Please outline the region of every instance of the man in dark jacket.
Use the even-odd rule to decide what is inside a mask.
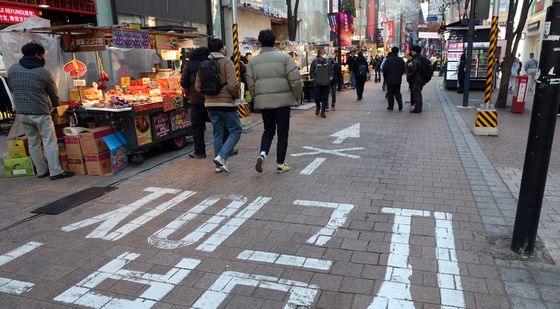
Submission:
[[[206,149],[204,137],[204,133],[206,125],[207,113],[204,103],[204,96],[196,91],[195,88],[196,76],[201,62],[208,58],[209,53],[209,49],[205,47],[200,47],[193,51],[189,60],[184,67],[181,74],[181,85],[184,90],[185,94],[189,99],[189,113],[192,124],[192,130],[195,150],[194,154],[189,154],[190,158],[206,159]]]
[[[341,79],[340,72],[340,66],[336,58],[335,54],[332,59],[330,61],[333,71],[333,77],[331,81],[331,111],[335,111],[337,87],[340,79]]]
[[[355,56],[354,51],[353,51],[348,54],[347,59],[345,64],[347,65],[351,76],[351,88],[353,88],[353,90],[356,86],[355,79],[355,71],[353,70],[355,66]]]
[[[352,69],[353,72],[355,72],[356,88],[357,96],[357,100],[362,100],[365,83],[369,72],[369,69],[366,58],[363,56],[363,52],[359,51],[357,56],[354,62],[354,66]]]
[[[29,150],[31,159],[37,170],[38,177],[43,178],[49,176],[51,180],[55,180],[74,176],[74,172],[66,172],[61,168],[55,129],[51,115],[55,107],[59,105],[58,90],[51,72],[44,68],[45,64],[45,49],[37,43],[28,43],[21,48],[23,56],[18,63],[13,65],[8,72],[8,82],[13,94],[13,98],[17,115],[22,124],[29,142]]]
[[[463,93],[464,89],[465,74],[466,68],[466,58],[465,53],[463,53],[460,58],[460,63],[459,61],[457,76],[458,74],[458,84],[457,93]]]
[[[387,60],[384,65],[383,68],[384,79],[387,86],[388,110],[394,110],[394,99],[396,98],[399,107],[399,111],[402,111],[403,107],[402,96],[400,91],[402,80],[402,76],[405,71],[405,64],[403,60],[398,55],[399,51],[398,47],[393,47],[390,54],[387,56]]]
[[[410,53],[412,57],[412,61],[408,65],[408,73],[407,80],[411,83],[412,87],[411,91],[411,95],[414,104],[414,108],[410,113],[421,113],[423,104],[422,97],[422,90],[425,82],[422,76],[422,69],[421,48],[418,46],[413,46]]]

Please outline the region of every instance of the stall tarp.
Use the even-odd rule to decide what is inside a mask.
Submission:
[[[68,85],[65,81],[65,77],[62,70],[57,67],[63,62],[63,57],[57,37],[55,37],[43,34],[31,33],[24,31],[30,29],[44,27],[50,27],[50,21],[33,15],[21,23],[10,26],[0,31],[0,52],[2,53],[5,66],[7,70],[13,65],[19,61],[22,56],[21,49],[22,46],[32,41],[41,44],[46,50],[45,58],[46,62],[45,68],[49,70],[53,74],[59,90],[59,95],[61,99],[66,100],[68,96],[69,90]]]

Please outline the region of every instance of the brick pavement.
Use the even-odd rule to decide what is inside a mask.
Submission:
[[[123,180],[114,192],[57,216],[41,217],[3,232],[0,244],[0,268],[0,281],[0,307],[13,308],[110,307],[199,308],[279,308],[285,305],[320,308],[380,308],[400,306],[406,308],[506,308],[532,298],[513,298],[505,289],[520,291],[553,309],[559,302],[553,292],[559,281],[549,269],[557,266],[536,263],[540,270],[524,273],[515,260],[496,259],[497,237],[488,227],[487,214],[493,213],[496,221],[507,210],[504,192],[491,190],[492,203],[481,184],[473,183],[473,177],[486,182],[489,176],[499,190],[501,177],[481,172],[471,147],[477,146],[452,121],[459,125],[457,112],[436,93],[436,80],[425,91],[426,103],[425,113],[388,112],[379,86],[368,82],[363,102],[355,101],[353,92],[344,91],[335,112],[329,112],[326,120],[316,117],[312,110],[293,113],[289,154],[312,152],[309,147],[324,151],[315,155],[290,156],[288,161],[293,171],[278,176],[274,171],[274,147],[263,174],[254,173],[253,167],[262,129],[260,125],[245,132],[239,145],[240,154],[231,159],[232,174],[215,174],[210,160],[179,159]],[[360,122],[360,138],[348,138],[338,145],[330,135]],[[317,158],[326,159],[309,175],[299,174]]]
[[[476,158],[474,165],[487,172],[480,183],[482,191],[473,190],[475,197],[482,201],[477,204],[484,219],[488,219],[485,227],[495,244],[497,261],[505,287],[514,308],[559,308],[557,293],[551,292],[559,290],[560,268],[557,266],[560,260],[560,202],[560,188],[559,183],[560,159],[556,154],[560,153],[560,128],[556,127],[556,134],[554,142],[537,241],[537,249],[534,256],[521,259],[508,250],[510,244],[525,153],[530,119],[530,110],[520,115],[511,113],[509,109],[499,110],[499,137],[489,137],[475,136],[467,132],[464,133]],[[475,116],[473,110],[461,110],[459,120],[464,131],[468,131]],[[455,94],[447,92],[450,105],[461,105],[461,98]],[[492,194],[482,194],[487,187]],[[481,93],[473,93],[473,97],[477,98]],[[494,218],[493,214],[499,214],[499,218]],[[486,182],[488,179],[494,183]]]

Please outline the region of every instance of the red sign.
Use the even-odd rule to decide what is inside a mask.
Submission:
[[[0,5],[0,23],[12,24],[16,24],[22,22],[28,18],[32,16],[38,16],[39,12],[37,9],[25,8],[16,7],[14,6]]]
[[[340,25],[341,31],[341,46],[351,46],[352,44],[353,22],[351,13],[347,12],[340,12],[339,15],[341,26]]]

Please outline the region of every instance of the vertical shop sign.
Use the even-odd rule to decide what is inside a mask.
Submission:
[[[13,24],[21,23],[28,18],[32,16],[38,16],[38,10],[29,8],[23,8],[12,6],[0,5],[0,23]]]
[[[328,17],[328,22],[330,30],[330,39],[333,43],[334,46],[338,46],[339,42],[338,41],[338,13],[330,13],[326,16]]]

